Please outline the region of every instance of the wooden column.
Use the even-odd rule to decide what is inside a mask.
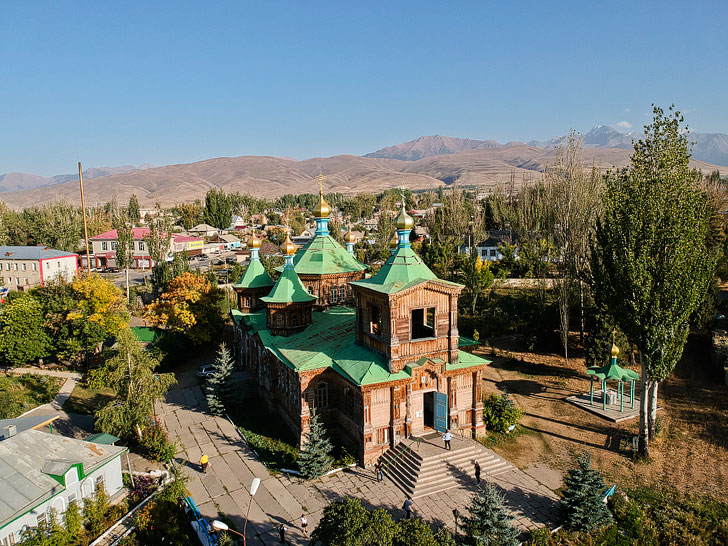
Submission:
[[[476,371],[472,372],[473,388],[472,387],[473,396],[472,419],[471,419],[474,438],[486,435],[486,428],[483,419],[483,409],[481,377],[481,371]]]

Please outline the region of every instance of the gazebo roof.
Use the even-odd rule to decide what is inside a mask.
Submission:
[[[639,375],[635,372],[631,370],[622,368],[616,364],[616,358],[614,358],[612,362],[608,365],[600,367],[591,367],[587,369],[587,375],[592,375],[601,380],[617,380],[625,382],[639,379]]]

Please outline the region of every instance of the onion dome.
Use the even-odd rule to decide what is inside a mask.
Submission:
[[[395,220],[395,227],[399,230],[411,230],[414,226],[414,220],[406,212],[403,204],[402,208],[400,213]]]
[[[618,355],[620,351],[618,347],[613,343],[611,350],[611,356],[616,358]]]
[[[320,195],[320,200],[318,204],[314,207],[313,211],[315,218],[326,218],[330,215],[332,210],[330,205],[326,202],[323,196],[323,192]]]
[[[297,250],[297,246],[291,241],[289,235],[287,235],[286,239],[280,248],[282,253],[290,256],[295,254]]]
[[[345,235],[344,237],[344,241],[351,244],[356,242],[356,236],[352,233],[351,228],[350,226],[349,229]]]
[[[247,247],[250,248],[260,248],[262,241],[254,234],[248,239],[247,243]]]
[[[398,238],[396,232],[390,240],[389,244],[389,248],[391,249],[396,249],[398,246]]]

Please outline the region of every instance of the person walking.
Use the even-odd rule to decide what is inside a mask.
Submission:
[[[477,460],[475,461],[474,462],[474,466],[476,482],[479,486],[481,479],[481,468]]]
[[[285,544],[286,542],[286,533],[287,529],[285,525],[286,524],[281,523],[279,527],[279,529],[280,543]]]
[[[408,496],[403,505],[403,509],[405,510],[406,514],[406,519],[411,519],[413,501],[412,501],[411,497]]]
[[[380,461],[376,464],[375,469],[376,474],[377,478],[377,481],[382,481],[383,479],[383,469],[384,465],[383,461]]]
[[[301,525],[302,531],[304,536],[307,536],[307,527],[308,523],[307,519],[304,514],[302,514],[301,519]]]
[[[203,473],[206,473],[207,468],[209,464],[208,457],[205,453],[201,457],[200,462],[201,468]]]
[[[448,431],[447,431],[443,434],[442,439],[445,444],[445,449],[450,450],[451,450],[451,441],[454,436]]]

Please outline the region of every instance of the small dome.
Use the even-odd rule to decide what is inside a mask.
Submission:
[[[291,241],[289,236],[287,235],[286,239],[280,248],[284,255],[293,255],[296,253],[297,249],[296,245]]]
[[[611,356],[613,357],[617,357],[620,351],[618,347],[613,343],[611,350]]]
[[[247,244],[248,248],[260,248],[262,241],[254,234],[248,239]]]
[[[407,214],[403,206],[400,213],[395,220],[395,225],[398,230],[411,230],[414,226],[414,221],[411,216]]]
[[[355,243],[356,241],[356,237],[352,232],[350,227],[349,229],[346,234],[345,233],[344,239],[346,243]]]
[[[398,237],[396,232],[390,240],[389,245],[390,249],[394,249],[398,247]]]

